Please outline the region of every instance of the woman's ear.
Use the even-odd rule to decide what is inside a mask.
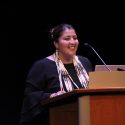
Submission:
[[[54,40],[54,45],[57,50],[58,48],[58,42],[55,42]]]

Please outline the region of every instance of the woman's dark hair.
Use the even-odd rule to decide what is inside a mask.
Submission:
[[[50,36],[52,41],[58,42],[58,38],[61,36],[62,32],[66,30],[67,29],[74,29],[72,25],[68,24],[60,24],[56,26],[50,30]]]

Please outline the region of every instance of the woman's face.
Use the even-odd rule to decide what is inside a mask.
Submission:
[[[55,42],[55,45],[56,47],[59,51],[59,57],[62,58],[72,58],[76,53],[79,43],[79,41],[78,41],[76,33],[74,29],[67,29],[63,32],[62,33],[60,37],[59,36],[58,42]]]

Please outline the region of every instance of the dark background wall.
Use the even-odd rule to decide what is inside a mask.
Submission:
[[[69,23],[73,25],[77,30],[78,36],[80,43],[78,54],[86,56],[92,61],[93,65],[102,63],[94,53],[89,48],[85,48],[83,44],[85,42],[90,43],[97,51],[106,63],[107,64],[125,64],[125,58],[124,53],[125,48],[123,44],[125,40],[124,35],[125,23],[124,14],[125,16],[123,5],[122,3],[89,3],[72,2],[68,4],[69,3],[60,0],[57,6],[49,1],[46,4],[34,2],[32,3],[18,3],[17,5],[13,5],[16,3],[5,4],[1,5],[2,14],[1,17],[2,21],[1,26],[2,42],[5,48],[3,52],[6,65],[4,71],[6,76],[4,80],[6,81],[2,86],[2,91],[1,98],[2,100],[0,112],[2,117],[1,122],[5,125],[17,125],[19,119],[23,96],[24,86],[24,81],[29,69],[34,61],[47,56],[53,52],[53,46],[51,42],[48,37],[48,30],[57,24],[64,23]]]

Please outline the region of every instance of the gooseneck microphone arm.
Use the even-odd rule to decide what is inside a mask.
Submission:
[[[99,58],[103,63],[108,70],[111,71],[108,67],[104,61],[96,51],[92,46],[87,43],[84,43],[84,45],[90,47]]]

